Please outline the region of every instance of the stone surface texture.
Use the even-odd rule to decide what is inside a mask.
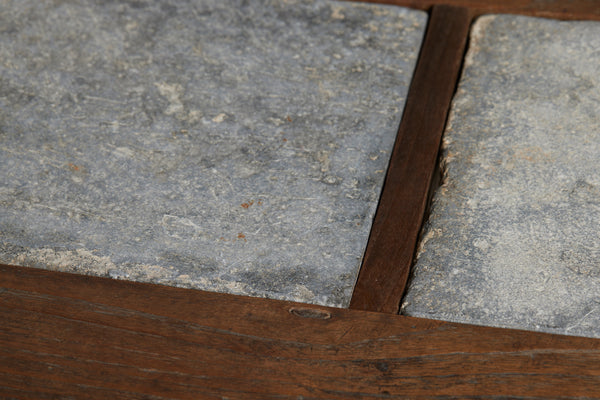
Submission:
[[[441,187],[435,195],[430,218],[426,226],[408,292],[402,306],[402,313],[412,316],[594,337],[600,336],[600,22],[564,22],[515,16],[484,16],[474,25],[464,70],[455,99],[444,141],[445,176]]]
[[[361,261],[426,23],[426,14],[396,7],[316,0],[270,1],[199,0],[111,1],[82,0],[66,1],[6,0],[0,8],[0,262],[217,291],[337,306],[347,306]]]

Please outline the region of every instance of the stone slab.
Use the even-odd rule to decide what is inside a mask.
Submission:
[[[595,337],[600,337],[600,133],[600,22],[564,22],[516,16],[499,15],[481,17],[473,27],[464,70],[453,105],[444,141],[445,178],[434,199],[432,211],[421,242],[417,261],[402,308],[403,314],[445,320]]]
[[[350,300],[426,23],[426,13],[394,7],[320,0],[277,1],[193,0],[40,2],[36,0],[5,1],[0,11],[0,262],[217,291],[345,307]]]

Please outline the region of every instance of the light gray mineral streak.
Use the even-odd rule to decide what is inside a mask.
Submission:
[[[600,335],[600,22],[563,22],[513,16],[488,16],[479,19],[473,29],[464,72],[453,103],[450,124],[445,135],[446,176],[443,185],[436,194],[430,219],[426,227],[413,277],[401,311],[408,315],[471,323],[595,337]]]
[[[326,1],[245,1],[201,0],[109,1],[77,0],[71,1],[7,0],[0,9],[0,262],[218,291],[338,306],[347,306],[355,282],[426,23],[426,14],[397,7]]]

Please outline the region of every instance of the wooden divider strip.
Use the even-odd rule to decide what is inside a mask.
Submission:
[[[432,11],[419,59],[413,77],[382,193],[359,275],[350,305],[352,309],[397,313],[409,274],[426,207],[439,150],[440,143],[450,104],[456,85],[465,49],[471,19],[470,10],[448,6],[435,6]]]

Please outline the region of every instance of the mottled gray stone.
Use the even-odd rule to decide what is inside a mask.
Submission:
[[[60,1],[16,0],[3,2],[0,11],[0,262],[227,292],[338,306],[347,306],[354,285],[426,23],[426,14],[396,7],[326,1],[234,1],[210,0],[102,1],[90,0]]]
[[[435,197],[431,216],[425,230],[412,280],[402,308],[404,314],[480,324],[596,337],[600,337],[600,158],[600,24],[596,22],[563,22],[514,16],[488,16],[479,19],[473,29],[464,72],[454,101],[444,143],[445,179]]]

